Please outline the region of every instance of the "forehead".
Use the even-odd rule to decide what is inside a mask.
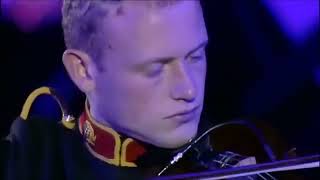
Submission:
[[[125,51],[132,56],[139,56],[134,58],[137,59],[147,58],[150,56],[159,56],[163,55],[178,56],[182,55],[207,39],[207,34],[199,1],[195,0],[188,0],[184,1],[179,1],[179,2],[169,6],[161,8],[154,8],[144,5],[138,1],[127,1],[123,6],[124,15],[110,19],[109,25],[107,27],[107,34],[110,34],[109,40],[115,50]]]

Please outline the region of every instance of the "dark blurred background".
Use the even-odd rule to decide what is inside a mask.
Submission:
[[[239,118],[242,119],[263,121],[280,132],[281,137],[305,154],[319,152],[320,142],[320,90],[319,17],[319,0],[314,0],[210,0],[202,1],[210,39],[208,50],[208,74],[204,114],[217,123]],[[4,136],[9,132],[10,124],[19,115],[24,102],[29,94],[35,89],[41,86],[50,86],[56,89],[65,99],[73,111],[78,112],[83,105],[83,96],[75,87],[67,76],[61,61],[61,57],[65,48],[61,29],[60,0],[1,0],[1,16],[0,21],[1,33],[1,75],[2,79],[1,94],[1,123],[0,136]],[[34,104],[33,110],[53,117],[57,116],[59,109],[52,103],[42,103]]]

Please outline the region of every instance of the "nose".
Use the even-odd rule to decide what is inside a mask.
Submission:
[[[171,93],[171,97],[176,100],[182,100],[187,102],[191,102],[195,100],[196,96],[196,88],[193,79],[191,70],[190,70],[182,63],[178,63],[180,64],[177,64],[173,71],[172,84]]]

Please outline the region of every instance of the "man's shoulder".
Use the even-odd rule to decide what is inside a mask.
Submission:
[[[58,140],[62,131],[69,130],[75,130],[75,118],[69,115],[62,98],[50,87],[41,87],[36,89],[30,93],[22,107],[20,115],[12,122],[10,130],[6,140],[12,143],[19,143],[25,145],[29,143],[35,144],[48,143],[46,142],[55,143],[57,138]],[[55,102],[60,108],[61,119],[57,119],[57,117],[51,116],[47,116],[43,114],[37,114],[32,113],[32,107],[39,98],[39,97],[46,95],[55,101]],[[47,105],[51,108],[53,106]]]
[[[39,141],[43,141],[47,139],[54,139],[58,137],[57,135],[60,133],[63,128],[63,127],[60,122],[58,122],[39,116],[32,116],[25,120],[20,117],[16,118],[11,125],[10,131],[8,135],[9,136],[4,137],[7,138],[5,139],[11,142],[15,141],[20,143],[24,142],[26,143],[29,141],[33,143],[34,144]]]
[[[70,116],[66,116],[65,112],[62,112],[63,116],[62,119],[51,119],[47,117],[30,113],[30,110],[36,98],[42,95],[49,95],[56,99],[57,97],[53,95],[51,88],[43,87],[32,92],[27,98],[24,104],[20,115],[12,122],[9,133],[7,136],[0,140],[1,155],[0,160],[1,166],[3,167],[0,175],[1,179],[22,179],[26,177],[33,179],[41,179],[40,176],[42,177],[41,172],[45,172],[44,176],[50,175],[48,173],[52,174],[51,179],[60,179],[64,176],[63,172],[64,154],[65,142],[78,139],[75,132],[75,124]],[[61,106],[61,102],[57,101],[60,106]]]

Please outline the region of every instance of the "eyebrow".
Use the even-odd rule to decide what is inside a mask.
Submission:
[[[147,62],[147,64],[158,63],[162,62],[165,63],[169,62],[174,59],[177,58],[172,56],[173,57],[168,56],[170,57],[161,57],[151,58],[149,62]],[[207,46],[208,42],[208,40],[205,40],[187,53],[186,53],[185,57],[188,57],[192,54],[200,49],[204,48],[203,47]]]

